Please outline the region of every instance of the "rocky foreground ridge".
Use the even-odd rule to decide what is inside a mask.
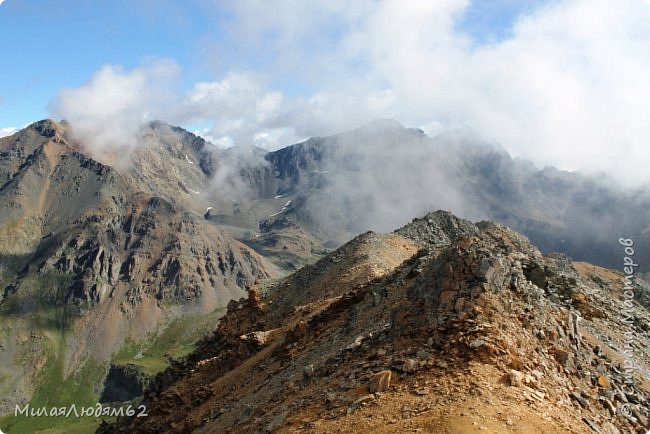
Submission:
[[[214,432],[373,432],[500,433],[645,433],[649,428],[649,313],[637,300],[625,306],[621,273],[578,262],[559,254],[544,255],[523,236],[503,226],[489,222],[473,223],[436,211],[390,234],[364,233],[316,263],[284,279],[250,286],[248,297],[229,303],[228,311],[214,332],[203,340],[192,354],[178,361],[155,378],[143,395],[149,416],[145,418],[123,418],[99,428],[99,433]],[[641,281],[633,287],[636,294],[644,292]]]

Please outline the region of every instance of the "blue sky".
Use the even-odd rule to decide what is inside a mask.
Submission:
[[[136,1],[96,2],[77,0],[65,0],[57,3],[28,0],[6,0],[0,7],[0,42],[7,67],[0,68],[0,126],[19,126],[49,116],[48,104],[62,88],[82,86],[103,64],[122,65],[126,70],[136,67],[148,58],[166,58],[175,60],[182,69],[182,86],[189,87],[193,82],[210,79],[231,69],[261,71],[273,63],[273,52],[260,52],[260,47],[237,43],[229,32],[231,17],[228,8],[206,2]],[[472,3],[458,22],[458,29],[472,36],[477,44],[503,39],[508,36],[512,23],[517,15],[530,9],[534,2],[479,0]],[[272,80],[288,95],[308,94],[315,91],[313,84],[296,76],[279,75]],[[333,28],[331,38],[337,38]]]
[[[118,64],[128,69],[135,67],[148,57],[173,58],[183,65],[189,80],[206,75],[209,67],[203,60],[202,41],[220,39],[220,28],[198,5],[180,10],[170,2],[160,2],[162,10],[156,8],[154,2],[141,2],[137,7],[133,7],[137,2],[122,1],[110,2],[70,1],[54,2],[7,0],[0,7],[0,37],[3,55],[9,67],[0,68],[1,95],[0,116],[4,125],[20,125],[48,115],[47,105],[61,88],[79,86],[90,78],[93,73],[104,64]]]
[[[183,2],[144,0],[107,2],[6,0],[0,4],[0,47],[4,62],[0,72],[0,136],[46,116],[70,121],[79,139],[94,147],[124,146],[144,120],[161,119],[190,129],[219,145],[252,144],[273,149],[313,135],[333,134],[385,116],[433,134],[459,126],[469,126],[516,156],[567,169],[588,168],[612,173],[628,184],[650,179],[647,174],[650,100],[650,0],[470,0],[372,0],[307,2],[300,0],[198,0]]]

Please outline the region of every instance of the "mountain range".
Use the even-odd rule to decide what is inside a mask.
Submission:
[[[490,219],[524,233],[545,255],[558,250],[579,261],[620,269],[625,255],[618,238],[634,239],[637,263],[647,263],[650,240],[650,196],[647,189],[624,190],[608,179],[546,168],[541,170],[529,162],[512,158],[496,144],[487,143],[468,130],[455,130],[433,137],[388,119],[334,136],[318,137],[272,152],[250,147],[219,149],[194,134],[159,121],[143,125],[133,143],[111,149],[99,149],[75,139],[73,126],[44,119],[0,141],[0,318],[0,414],[10,413],[17,404],[60,405],[80,402],[136,400],[146,389],[150,399],[185,374],[190,362],[231,354],[232,333],[249,334],[253,348],[264,347],[256,339],[294,326],[290,311],[314,304],[316,313],[330,309],[363,311],[355,295],[342,293],[400,270],[413,269],[412,260],[441,265],[438,254],[462,236],[486,237],[494,244],[494,234],[464,220],[422,230],[417,220],[393,236],[365,235],[382,246],[344,260],[364,236],[342,247],[348,240],[367,231],[386,232],[434,209],[446,209],[471,220]],[[193,351],[193,343],[209,333],[224,313],[217,334],[227,345],[204,338],[178,371],[172,361]],[[5,419],[14,430],[27,432],[45,428],[53,421]],[[259,329],[248,329],[249,319],[238,325],[241,304],[251,303]],[[252,289],[262,292],[267,307],[262,317],[255,300],[233,303]],[[222,375],[252,354],[250,350],[223,363]],[[496,228],[506,245],[520,235]],[[546,262],[523,241],[543,271]],[[648,306],[647,291],[636,291],[637,301]],[[493,255],[502,248],[489,243]],[[576,269],[570,269],[569,276],[577,280]],[[166,369],[149,384],[149,377]]]

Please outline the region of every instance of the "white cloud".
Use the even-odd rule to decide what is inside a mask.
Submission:
[[[0,128],[0,137],[3,137],[11,135],[15,133],[15,132],[19,130],[15,127],[2,127],[4,128]],[[0,0],[0,2],[1,4],[1,0]]]
[[[329,2],[327,7],[287,4],[274,8],[273,14],[256,14],[257,2],[239,2],[236,8],[239,33],[260,37],[268,33],[273,35],[272,44],[263,46],[275,50],[276,63],[295,65],[295,58],[308,65],[300,70],[313,74],[308,81],[327,89],[316,94],[300,107],[307,110],[291,119],[295,128],[307,132],[305,120],[313,121],[311,130],[321,128],[329,131],[332,124],[344,130],[351,122],[374,116],[393,116],[410,125],[447,127],[469,125],[490,138],[499,141],[513,154],[532,159],[539,164],[552,164],[569,169],[584,168],[607,171],[624,182],[650,181],[650,176],[645,167],[650,158],[645,141],[650,135],[650,125],[644,117],[650,109],[650,8],[637,0],[625,0],[614,4],[605,0],[567,0],[548,2],[516,20],[509,39],[476,46],[466,34],[459,33],[454,24],[470,4],[469,0],[447,0],[436,2],[386,0],[371,4],[362,1],[352,10],[346,9],[345,2]],[[339,29],[325,43],[317,42],[318,50],[310,50],[305,41],[319,41],[334,21]],[[369,94],[390,95],[379,105]],[[334,84],[329,77],[318,78],[336,68]]]
[[[444,125],[467,124],[501,143],[512,152],[543,164],[553,164],[567,168],[607,169],[620,179],[630,182],[638,181],[650,156],[645,141],[650,134],[650,124],[643,118],[650,108],[650,59],[646,54],[650,48],[650,10],[638,1],[625,1],[616,4],[602,0],[578,0],[551,3],[530,16],[522,17],[515,25],[512,38],[499,43],[472,48],[464,35],[455,33],[449,21],[468,2],[452,1],[424,6],[419,2],[385,2],[368,20],[364,34],[376,72],[389,82],[399,104],[398,118],[423,125],[436,120]]]
[[[212,137],[213,141],[225,144],[234,142],[248,144],[259,141],[259,134],[263,133],[270,137],[269,128],[274,129],[273,125],[282,112],[283,96],[281,92],[266,89],[259,77],[249,73],[238,73],[232,72],[220,81],[196,83],[184,97],[181,110],[178,114],[178,120],[183,122],[192,121],[207,121],[212,122],[214,126],[207,134]],[[253,139],[258,136],[258,140]]]
[[[143,67],[127,72],[111,66],[104,67],[82,88],[62,92],[53,107],[96,142],[107,142],[107,131],[117,131],[123,121],[131,131],[140,120],[157,117],[179,124],[198,122],[213,123],[213,128],[203,133],[222,143],[244,143],[275,147],[309,136],[339,132],[378,117],[395,117],[408,126],[420,126],[432,132],[464,124],[501,143],[512,153],[542,165],[553,164],[562,168],[604,170],[626,183],[650,181],[646,168],[650,155],[645,139],[650,136],[650,125],[646,118],[650,110],[650,9],[639,0],[623,0],[614,4],[606,0],[559,0],[545,3],[517,19],[507,39],[478,45],[454,26],[471,3],[467,0],[444,0],[433,2],[409,0],[305,2],[287,0],[273,3],[246,1],[229,2],[229,44],[245,58],[260,59],[247,65],[253,72],[231,71],[215,81],[196,83],[186,94],[172,96],[168,70],[176,74],[176,66]],[[316,90],[294,97],[290,87],[293,82]],[[174,104],[161,104],[161,96],[173,100]],[[282,82],[288,91],[269,85]]]
[[[174,97],[171,85],[178,75],[179,69],[174,62],[167,60],[156,60],[129,71],[125,71],[119,66],[106,65],[96,72],[86,84],[78,88],[62,90],[49,107],[55,117],[67,119],[73,127],[75,135],[94,152],[101,153],[132,145],[135,133],[143,122],[171,115]]]

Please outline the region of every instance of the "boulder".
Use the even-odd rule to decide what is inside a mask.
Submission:
[[[390,388],[391,382],[392,372],[389,370],[385,370],[377,373],[372,376],[369,382],[369,392],[372,393],[383,392]]]

